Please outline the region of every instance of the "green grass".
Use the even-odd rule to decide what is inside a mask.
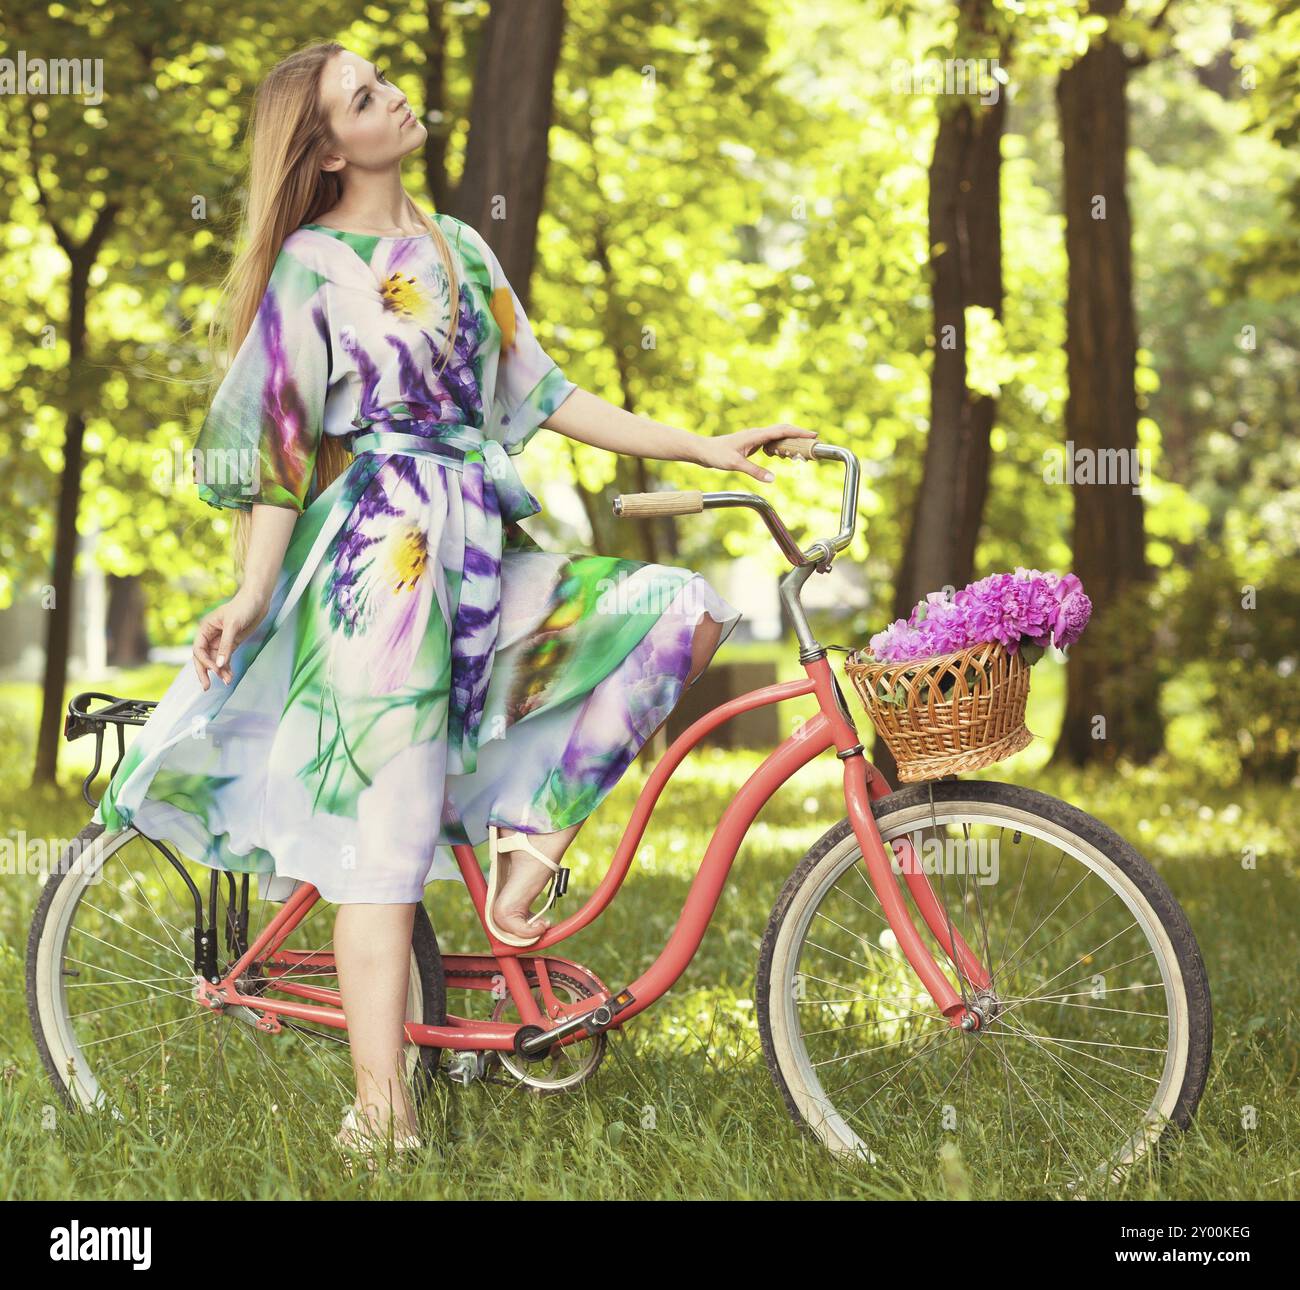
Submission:
[[[369,1179],[347,1179],[330,1149],[343,1108],[288,1091],[278,1114],[236,1091],[198,1100],[173,1087],[120,1124],[63,1111],[36,1054],[24,1003],[24,947],[40,880],[7,870],[0,894],[0,978],[4,986],[0,1104],[5,1198],[286,1197],[919,1198],[1042,1194],[1035,1179],[1020,1173],[981,1178],[955,1152],[900,1139],[896,1155],[874,1167],[836,1161],[790,1121],[762,1058],[753,1010],[759,939],[784,880],[818,836],[844,814],[835,759],[827,754],[767,804],[745,841],[700,950],[667,996],[611,1039],[607,1060],[594,1079],[575,1092],[539,1099],[505,1086],[438,1087],[425,1125],[434,1146],[419,1163]],[[1137,1197],[1296,1197],[1300,1190],[1297,1027],[1289,985],[1300,950],[1294,837],[1300,827],[1298,795],[1286,786],[1217,787],[1170,766],[1111,774],[1045,771],[1046,740],[986,776],[1018,781],[1068,799],[1110,824],[1151,858],[1190,916],[1209,969],[1217,1032],[1210,1081],[1194,1126],[1153,1172],[1131,1177],[1119,1194]],[[618,988],[653,962],[675,924],[712,826],[760,756],[711,750],[692,756],[668,788],[621,894],[604,917],[559,948]],[[59,792],[29,789],[36,687],[0,686],[0,797],[9,839],[73,837],[90,815],[78,792],[89,744],[64,745]],[[649,767],[640,759],[579,835],[568,856],[575,872],[563,913],[575,910],[603,873]],[[425,898],[444,952],[480,950],[460,884],[431,885]],[[1030,729],[1050,733],[1059,717],[1059,672],[1039,665],[1031,698]],[[174,671],[152,668],[117,678],[106,687],[122,694],[159,696]],[[781,677],[798,674],[781,655]],[[1247,847],[1257,867],[1242,867]]]

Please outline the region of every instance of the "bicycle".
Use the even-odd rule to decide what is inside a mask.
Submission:
[[[814,758],[833,749],[842,766],[846,814],[810,848],[779,892],[760,946],[755,1001],[763,1055],[791,1118],[833,1154],[867,1162],[927,1150],[956,1137],[970,1168],[989,1172],[1030,1163],[1047,1189],[1075,1195],[1121,1180],[1175,1129],[1187,1128],[1206,1085],[1213,1021],[1204,964],[1186,916],[1152,866],[1110,828],[1067,803],[1023,786],[950,777],[894,791],[867,758],[827,652],[811,631],[799,594],[813,572],[827,572],[855,532],[860,462],[843,447],[792,438],[766,445],[771,453],[844,466],[839,532],[802,551],[770,503],[753,493],[692,491],[623,495],[612,504],[620,517],[687,514],[730,505],[756,510],[792,567],[780,579],[780,598],[797,639],[804,678],[769,685],[725,702],[681,733],[648,777],[605,877],[583,906],[524,949],[495,942],[484,923],[485,877],[470,845],[452,848],[489,948],[483,953],[443,954],[424,905],[418,906],[411,950],[407,1067],[419,1100],[441,1074],[454,1084],[502,1078],[541,1094],[573,1090],[600,1067],[608,1036],[664,996],[693,960],[747,829],[770,797]],[[130,828],[110,835],[91,824],[44,887],[28,941],[28,1003],[41,1058],[69,1106],[118,1108],[172,1080],[224,1076],[243,1092],[257,1073],[284,1094],[283,1058],[317,1061],[349,1099],[345,1014],[315,888],[302,883],[278,908],[262,894],[250,934],[249,875],[210,869],[202,892],[188,860]],[[658,799],[678,766],[703,737],[734,715],[813,695],[818,710],[767,756],[721,814],[669,941],[646,972],[619,990],[551,948],[596,920],[619,891]],[[125,726],[144,722],[153,704],[89,692],[71,700],[64,736],[96,735],[95,764],[82,786],[89,803],[107,727],[116,728],[121,763]],[[448,1014],[448,991],[489,992],[487,1019]],[[126,855],[140,841],[153,868]]]

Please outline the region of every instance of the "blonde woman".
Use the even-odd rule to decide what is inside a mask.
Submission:
[[[192,842],[189,853],[218,868],[305,880],[338,906],[333,941],[357,1087],[338,1141],[364,1149],[390,1132],[399,1143],[418,1145],[415,1116],[402,1076],[403,1016],[414,910],[429,880],[460,877],[448,847],[490,840],[489,927],[507,944],[530,945],[550,924],[529,910],[573,838],[740,618],[698,573],[641,562],[544,552],[518,523],[541,509],[512,461],[542,425],[606,450],[773,478],[747,458],[762,442],[801,431],[782,425],[705,438],[631,414],[574,385],[542,349],[487,240],[463,221],[420,211],[401,186],[401,159],[421,147],[427,130],[383,70],[334,42],[298,50],[268,73],[256,94],[242,252],[228,280],[228,352],[234,355],[208,410],[194,453],[202,499],[235,512],[242,579],[237,595],[202,619],[192,656],[125,757],[97,810],[95,822]]]

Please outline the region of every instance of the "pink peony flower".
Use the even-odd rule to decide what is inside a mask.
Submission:
[[[1090,599],[1084,594],[1080,580],[1071,573],[1061,580],[1058,599],[1051,625],[1056,645],[1060,648],[1064,648],[1078,640],[1090,617],[1092,607]]]
[[[931,593],[916,605],[908,619],[899,619],[869,641],[872,656],[883,662],[901,662],[957,651],[985,641],[997,641],[1013,654],[1025,643],[1044,647],[1052,642],[1062,649],[1078,640],[1091,614],[1091,604],[1075,574],[1060,575],[1019,567],[1012,573],[996,573],[972,583],[949,598],[940,592]]]

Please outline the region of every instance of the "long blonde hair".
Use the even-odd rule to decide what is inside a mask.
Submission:
[[[249,130],[249,164],[235,245],[241,247],[222,281],[219,303],[208,332],[211,355],[222,353],[228,367],[253,324],[285,238],[297,228],[333,208],[343,194],[339,175],[319,169],[319,158],[337,145],[320,96],[321,77],[328,61],[345,47],[336,42],[317,42],[295,51],[267,72],[254,93]],[[431,233],[451,285],[451,318],[447,342],[439,355],[436,376],[452,357],[459,323],[459,282],[450,245],[437,224],[407,196],[408,211]],[[315,464],[314,492],[317,496],[350,464],[352,457],[341,437],[322,434]],[[237,571],[242,575],[251,527],[251,509],[235,511],[232,553]],[[214,396],[221,373],[213,373]]]

